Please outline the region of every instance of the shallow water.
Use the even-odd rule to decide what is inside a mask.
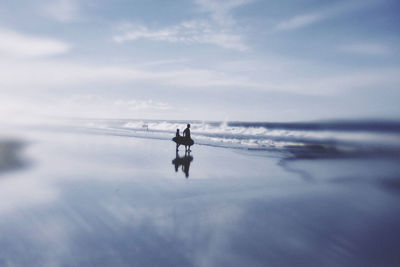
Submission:
[[[174,144],[170,141],[77,132],[33,130],[20,136],[19,146],[12,146],[13,159],[4,172],[0,172],[0,266],[265,266],[396,266],[400,265],[399,240],[400,184],[399,159],[392,155],[358,156],[317,149],[270,151],[252,151],[195,145],[192,149],[189,169],[173,164],[176,157]],[[184,158],[184,153],[180,150],[179,157]]]

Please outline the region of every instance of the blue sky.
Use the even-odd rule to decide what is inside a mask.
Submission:
[[[126,118],[273,121],[291,121],[342,118],[398,118],[400,114],[398,102],[400,98],[400,16],[400,4],[394,0],[366,0],[338,1],[304,0],[300,1],[224,0],[163,1],[159,0],[117,0],[113,1],[97,0],[23,0],[0,2],[0,88],[2,95],[0,106],[2,117],[35,115],[46,116]]]

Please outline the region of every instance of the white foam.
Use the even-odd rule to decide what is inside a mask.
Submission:
[[[277,129],[269,129],[265,127],[257,126],[230,126],[226,123],[217,123],[195,122],[191,124],[192,137],[198,145],[199,144],[228,147],[266,149],[283,147],[289,145],[296,145],[301,146],[307,144],[337,144],[349,146],[375,146],[373,147],[391,146],[400,147],[400,136],[397,134],[370,132],[350,131],[328,131],[296,129],[297,130]],[[89,122],[88,127],[92,129],[101,129],[110,134],[121,134],[146,138],[154,138],[168,140],[174,137],[177,128],[183,131],[186,127],[186,123],[182,122],[164,121],[147,121],[143,120],[125,121],[104,121]]]

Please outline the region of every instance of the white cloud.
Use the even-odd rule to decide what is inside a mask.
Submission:
[[[389,53],[390,49],[386,46],[382,44],[376,43],[352,43],[354,44],[350,44],[339,46],[339,50],[349,53],[358,54],[370,55],[374,56],[385,55]]]
[[[138,113],[149,112],[155,113],[160,112],[173,112],[173,107],[166,103],[155,101],[151,99],[122,98],[112,97],[107,97],[97,94],[92,94],[76,94],[60,99],[54,99],[53,105],[48,105],[48,109],[53,109],[56,114],[58,108],[61,112],[58,114],[63,113],[66,115],[73,113],[76,117],[82,114],[96,116],[96,114],[102,116],[113,116],[117,117],[122,115],[127,116]]]
[[[199,6],[201,11],[210,13],[213,20],[217,23],[221,25],[225,25],[226,26],[235,24],[235,20],[233,18],[231,13],[233,9],[249,3],[253,0],[225,0],[221,1],[209,0],[195,0],[195,3]]]
[[[376,69],[365,71],[337,74],[327,73],[316,76],[308,74],[307,70],[302,70],[298,64],[282,65],[275,67],[275,63],[271,61],[248,71],[239,71],[235,68],[231,70],[224,68],[220,69],[216,66],[210,69],[198,68],[186,68],[170,65],[157,70],[149,69],[145,66],[106,66],[56,60],[10,60],[2,59],[0,63],[0,87],[3,93],[14,94],[38,93],[43,92],[57,95],[57,91],[64,92],[69,91],[74,88],[83,88],[87,91],[100,84],[104,88],[116,88],[129,86],[131,90],[140,92],[142,88],[133,85],[145,85],[149,88],[154,87],[181,88],[178,90],[195,91],[220,90],[235,90],[239,91],[249,89],[266,92],[270,91],[294,93],[308,95],[323,95],[340,94],[350,90],[367,88],[371,89],[392,86],[400,83],[400,69]],[[118,102],[130,108],[144,107],[152,103],[142,102],[126,102]],[[160,109],[167,108],[166,106],[155,104]],[[240,69],[246,69],[245,64],[241,64]]]
[[[132,66],[106,66],[86,64],[78,62],[59,61],[51,60],[17,60],[15,59],[9,60],[4,59],[0,61],[0,86],[3,90],[8,89],[14,93],[14,89],[23,88],[28,91],[37,89],[62,88],[69,88],[79,86],[88,86],[99,83],[105,86],[114,86],[122,84],[133,84],[139,82],[145,82],[150,84],[179,86],[189,88],[197,88],[217,86],[251,86],[246,80],[239,77],[232,77],[220,71],[191,68],[173,68],[169,67],[163,70],[146,70],[146,66],[143,68]]]
[[[178,36],[178,31],[177,27],[170,28],[166,28],[161,30],[156,30],[152,31],[147,28],[148,27],[140,26],[132,26],[132,29],[120,35],[113,36],[113,40],[118,43],[121,43],[127,41],[141,39],[146,39],[164,41],[175,42],[179,41]],[[182,40],[186,40],[187,38],[182,37]]]
[[[55,116],[122,117],[139,117],[180,116],[179,110],[174,108],[174,103],[169,102],[174,94],[180,94],[179,99],[184,103],[189,99],[191,94],[201,93],[205,95],[214,94],[217,90],[224,94],[235,95],[240,95],[245,92],[268,96],[269,93],[277,93],[313,96],[343,96],[351,93],[396,88],[400,81],[400,69],[374,69],[357,72],[343,72],[334,74],[327,71],[323,74],[312,75],[302,68],[305,64],[290,62],[283,62],[277,59],[279,66],[271,59],[267,62],[258,62],[259,66],[253,62],[238,62],[239,70],[235,67],[231,69],[215,66],[208,69],[194,68],[184,68],[180,65],[168,65],[163,68],[149,69],[144,65],[103,65],[52,59],[40,60],[1,59],[0,64],[0,87],[2,94],[0,106],[2,116],[6,119],[12,114],[21,110],[26,110],[23,117],[30,114],[50,114]],[[152,88],[157,90],[157,101],[150,98],[146,91]],[[71,97],[73,93],[78,91],[80,95]]]
[[[353,71],[349,73],[329,74],[322,75],[317,78],[310,78],[308,77],[295,79],[287,81],[282,81],[280,84],[284,90],[288,92],[301,93],[313,95],[345,95],[351,92],[359,92],[359,93],[397,88],[400,83],[400,69],[396,68],[387,68],[383,69],[374,69],[359,71]]]
[[[154,100],[146,97],[142,98],[123,97],[119,94],[105,96],[104,94],[85,91],[79,94],[68,93],[59,95],[55,94],[49,94],[43,95],[39,93],[32,95],[23,95],[19,96],[14,94],[10,96],[6,95],[0,101],[0,120],[10,123],[10,117],[13,118],[12,123],[20,121],[26,121],[33,120],[39,116],[48,116],[55,117],[59,116],[66,117],[109,117],[120,118],[139,117],[143,115],[152,116],[156,119],[161,114],[174,114],[182,111],[182,106],[178,110],[168,103]]]
[[[4,29],[0,29],[0,52],[6,55],[18,56],[27,57],[36,57],[49,56],[66,53],[70,50],[70,46],[63,42],[57,40],[18,33],[16,32]]]
[[[322,19],[324,17],[320,14],[304,14],[306,15],[301,15],[295,16],[285,21],[283,21],[276,25],[275,30],[279,31],[283,31],[296,29],[299,28],[304,27],[317,21]]]
[[[240,35],[233,34],[226,32],[210,32],[202,36],[200,36],[200,41],[201,39],[203,43],[207,43],[214,44],[221,47],[234,50],[241,51],[245,51],[249,49],[249,47],[245,44],[242,36]]]
[[[158,110],[167,110],[172,109],[172,107],[166,103],[154,101],[150,99],[151,100],[140,100],[136,99],[124,100],[120,99],[115,101],[114,100],[113,104],[119,107],[122,107],[129,110],[145,110],[149,109]]]
[[[244,51],[248,49],[248,47],[244,42],[243,38],[240,34],[235,34],[228,30],[215,28],[215,27],[207,22],[198,20],[191,21],[187,21],[174,26],[156,30],[151,30],[144,26],[136,26],[132,25],[129,30],[125,24],[123,33],[114,36],[113,39],[115,42],[120,43],[141,39],[145,39],[157,41],[165,41],[173,43],[198,44],[212,44],[224,48],[240,51]]]
[[[165,41],[173,43],[198,44],[212,44],[224,48],[239,51],[244,51],[250,48],[245,44],[244,37],[238,32],[238,28],[232,14],[233,9],[250,2],[249,0],[227,0],[223,1],[197,0],[195,2],[202,12],[208,13],[208,19],[196,19],[189,21],[185,21],[176,25],[159,29],[149,29],[148,27],[140,25],[140,26],[125,24],[119,27],[121,33],[114,35],[113,40],[118,43],[140,39],[144,39],[156,41]]]
[[[360,1],[340,1],[336,3],[330,3],[329,5],[314,12],[303,14],[299,14],[287,19],[280,22],[274,27],[275,31],[285,31],[297,29],[308,26],[326,19],[352,12],[358,10],[375,5],[382,4],[382,1],[378,0],[364,0]]]
[[[183,63],[188,61],[188,59],[186,58],[175,58],[177,59],[172,59],[158,60],[147,62],[140,64],[140,66],[148,66],[146,67],[157,66],[168,65],[178,63]]]
[[[63,22],[69,22],[78,18],[79,8],[79,6],[77,0],[51,0],[42,5],[40,9],[43,14],[58,21]]]

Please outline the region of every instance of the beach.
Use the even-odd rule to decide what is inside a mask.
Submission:
[[[104,1],[62,0],[0,1],[0,267],[400,267],[400,0],[273,1],[251,0],[122,0]]]
[[[0,175],[0,266],[399,266],[400,212],[400,170],[398,157],[389,156],[347,157],[303,157],[298,154],[279,151],[240,149],[195,144],[186,156],[183,148],[176,154],[173,141],[118,135],[109,135],[98,132],[35,129],[21,133],[12,139],[3,138],[3,158],[13,158],[2,165]]]

